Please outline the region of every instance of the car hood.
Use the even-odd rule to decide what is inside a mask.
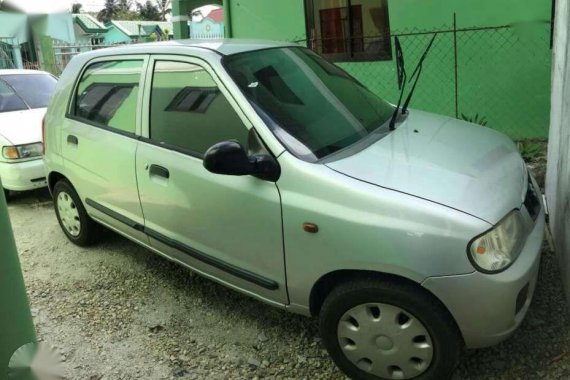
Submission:
[[[526,183],[526,167],[514,143],[506,136],[496,131],[459,120],[420,111],[412,110],[404,121],[395,131],[364,149],[350,156],[326,164],[329,168],[361,181],[415,196],[453,208],[472,215],[491,223],[495,224],[510,211],[521,206],[523,200]]]
[[[40,109],[35,109],[0,113],[0,136],[4,137],[10,143],[14,145],[20,145],[42,141],[42,120],[46,112],[46,108],[38,108]]]

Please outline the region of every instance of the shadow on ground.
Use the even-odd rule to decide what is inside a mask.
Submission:
[[[78,248],[67,242],[56,223],[48,192],[38,191],[17,196],[9,206],[32,305],[40,317],[36,318],[40,335],[68,348],[69,361],[75,378],[87,378],[93,374],[114,378],[152,378],[161,365],[171,376],[182,379],[223,378],[299,378],[344,379],[329,359],[320,342],[316,321],[287,313],[263,304],[196,275],[188,270],[157,256],[116,234],[109,233],[99,245],[89,249]],[[555,256],[545,248],[538,287],[527,318],[512,338],[496,347],[466,353],[455,375],[454,379],[570,379],[570,341],[569,316],[562,290]],[[52,255],[39,254],[33,245],[39,238]],[[37,220],[38,226],[30,226],[30,220]]]

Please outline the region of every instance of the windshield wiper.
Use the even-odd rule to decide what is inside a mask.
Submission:
[[[410,79],[410,82],[415,75],[415,81],[411,90],[402,109],[402,113],[405,114],[410,103],[417,85],[422,72],[423,67],[423,63],[427,56],[437,36],[437,33],[435,33],[419,61]]]
[[[397,105],[390,122],[389,126],[389,130],[392,131],[395,129],[396,120],[400,110],[401,103],[405,89],[406,85],[407,75],[405,71],[405,65],[403,52],[398,36],[395,36],[396,67],[397,65],[398,87],[400,91],[399,99]]]
[[[397,106],[391,119],[389,128],[392,132],[395,128],[395,124],[400,111],[401,102],[402,100],[406,85],[407,77],[404,66],[403,52],[398,38],[396,35],[395,39],[396,59],[398,79],[398,85],[400,90],[400,94]],[[402,114],[406,114],[409,105],[411,101],[423,69],[423,64],[437,36],[435,32],[432,38],[426,49],[421,57],[408,82],[409,83],[415,78],[415,80],[411,90],[401,110]]]

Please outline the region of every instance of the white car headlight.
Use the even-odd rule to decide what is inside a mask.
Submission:
[[[2,154],[5,159],[23,159],[27,158],[38,157],[42,155],[42,143],[39,142],[30,144],[14,146],[4,146],[2,149]]]
[[[478,270],[485,273],[497,273],[509,267],[518,257],[525,241],[526,229],[522,217],[519,210],[514,210],[504,218],[491,230],[473,239],[468,249],[471,260]]]

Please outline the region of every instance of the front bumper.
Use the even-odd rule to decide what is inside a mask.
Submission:
[[[0,177],[2,180],[2,184],[4,189],[15,191],[25,191],[45,187],[47,186],[45,169],[43,159],[39,158],[34,160],[19,162],[8,163],[4,162],[0,162]]]
[[[519,257],[508,269],[500,273],[490,275],[478,272],[465,275],[426,278],[422,285],[429,290],[440,299],[452,314],[463,336],[467,348],[481,348],[496,344],[510,337],[522,322],[529,308],[537,281],[545,226],[545,215],[542,207],[533,228]]]

